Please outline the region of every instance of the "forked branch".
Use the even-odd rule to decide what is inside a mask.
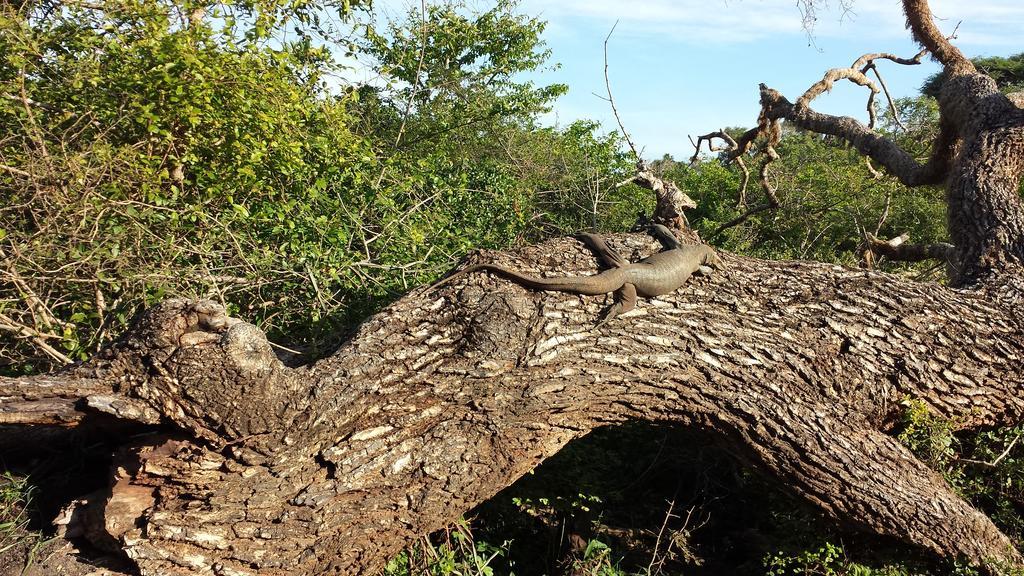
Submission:
[[[734,139],[723,130],[699,136],[694,144],[695,150],[690,162],[697,162],[702,142],[707,142],[709,151],[725,151],[724,163],[736,162],[740,167],[743,174],[737,207],[746,206],[746,193],[750,175],[742,157],[750,152],[759,138],[765,140],[756,153],[765,157],[759,169],[759,180],[766,199],[764,203],[748,210],[738,217],[718,227],[711,235],[716,235],[727,229],[743,223],[755,214],[780,207],[781,203],[777,195],[777,186],[771,183],[769,166],[780,158],[775,149],[781,138],[781,128],[779,119],[773,119],[764,113],[764,95],[762,94],[762,114],[758,117],[758,126],[743,133],[738,140]],[[723,147],[714,145],[714,139],[721,139],[727,144]],[[761,84],[762,93],[768,89],[765,85]]]
[[[907,19],[907,26],[910,30],[914,39],[925,49],[932,54],[933,58],[942,64],[950,75],[967,74],[977,72],[974,64],[957,48],[950,42],[950,38],[942,34],[936,26],[927,0],[903,0],[904,11]]]
[[[806,129],[840,137],[852,143],[860,151],[887,168],[909,186],[941,182],[947,175],[956,139],[951,131],[943,131],[936,143],[933,155],[927,164],[921,166],[914,158],[874,130],[877,120],[874,101],[878,93],[884,93],[896,123],[900,123],[898,112],[876,65],[877,60],[886,60],[903,65],[919,65],[927,50],[922,50],[909,59],[886,53],[871,53],[860,56],[850,67],[829,70],[821,79],[806,90],[794,105],[779,93],[762,83],[760,87],[761,112],[756,126],[735,139],[722,130],[698,136],[695,143],[691,137],[695,150],[690,162],[696,162],[705,141],[709,152],[724,152],[725,163],[737,162],[742,173],[737,207],[745,206],[750,175],[742,158],[753,151],[755,142],[763,138],[766,142],[755,152],[766,157],[759,171],[760,182],[767,201],[717,228],[716,233],[740,224],[755,214],[778,207],[781,203],[769,177],[769,165],[779,158],[775,148],[781,136],[780,121],[786,120]],[[817,113],[810,108],[810,102],[825,92],[830,91],[836,82],[844,79],[868,88],[870,92],[866,108],[870,119],[867,126],[849,117],[838,117]],[[873,70],[881,88],[866,74]],[[869,169],[876,178],[881,175],[868,164]],[[722,140],[724,145],[716,145],[715,140]]]
[[[893,261],[910,262],[918,262],[933,259],[938,259],[951,264],[955,260],[956,249],[954,245],[947,243],[921,244],[911,244],[906,242],[910,239],[909,234],[905,233],[889,240],[882,240],[867,232],[865,236],[864,249],[864,260],[869,268],[873,267],[876,257],[885,257]]]
[[[737,208],[746,206],[746,195],[749,182],[750,174],[741,154],[737,155],[733,153],[739,146],[735,139],[723,129],[703,135],[699,135],[695,142],[691,136],[689,139],[695,150],[689,162],[693,165],[699,161],[699,156],[703,141],[707,143],[708,152],[728,152],[726,162],[735,162],[742,172],[742,178],[737,203]],[[724,146],[715,145],[714,139],[720,139],[726,142]]]
[[[762,114],[776,120],[785,120],[801,128],[841,138],[853,145],[855,149],[882,165],[905,185],[911,187],[940,183],[947,179],[956,141],[955,130],[944,124],[940,125],[940,134],[934,145],[931,157],[926,164],[922,164],[894,142],[867,126],[850,117],[835,116],[814,111],[807,104],[806,93],[801,99],[805,105],[792,103],[776,91],[762,86]]]

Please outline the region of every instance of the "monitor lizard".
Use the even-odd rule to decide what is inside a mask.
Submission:
[[[533,277],[495,264],[476,264],[459,271],[435,283],[430,289],[439,288],[462,276],[479,271],[487,271],[506,278],[524,287],[546,291],[556,291],[586,295],[598,295],[615,292],[616,302],[606,312],[598,326],[634,308],[638,296],[647,298],[667,294],[682,286],[692,274],[704,267],[721,268],[721,260],[709,245],[684,245],[664,226],[656,224],[649,227],[648,231],[660,241],[664,250],[634,263],[630,262],[609,247],[600,236],[589,234],[583,234],[579,236],[598,256],[610,268],[594,275],[553,278]]]

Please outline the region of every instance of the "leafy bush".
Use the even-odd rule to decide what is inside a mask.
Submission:
[[[536,237],[534,222],[544,222],[548,233],[573,232],[582,224],[577,198],[596,180],[603,195],[623,169],[616,138],[595,135],[596,124],[582,123],[563,129],[538,129],[532,121],[564,86],[535,87],[515,76],[542,65],[547,56],[539,37],[544,23],[514,13],[514,4],[505,1],[482,14],[453,3],[432,7],[422,23],[415,14],[380,31],[356,21],[347,4],[277,2],[215,4],[203,10],[181,0],[105,1],[87,4],[49,1],[0,7],[0,188],[6,201],[0,213],[0,371],[30,372],[85,358],[121,333],[138,310],[170,294],[217,299],[266,331],[272,341],[301,354],[294,360],[307,362],[334,348],[350,327],[400,294],[439,275],[469,249],[504,247]],[[361,50],[393,84],[382,87],[336,85],[337,65],[325,34],[340,27],[347,30],[346,50]],[[418,73],[409,60],[441,46],[454,50],[444,68],[433,57]],[[614,205],[602,202],[587,223],[623,225]],[[321,26],[318,15],[339,8],[342,21]],[[354,30],[369,29],[365,42]]]

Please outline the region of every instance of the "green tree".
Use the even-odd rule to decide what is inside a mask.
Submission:
[[[971,60],[978,69],[989,75],[998,85],[1003,92],[1008,93],[1024,90],[1024,52],[1005,57],[996,56],[975,58]],[[939,72],[928,77],[922,86],[921,93],[934,98],[938,97],[939,91],[946,78],[945,72]]]
[[[123,330],[137,309],[168,294],[213,297],[250,316],[276,341],[310,359],[333,346],[348,327],[412,286],[437,276],[471,247],[505,247],[538,236],[531,229],[563,234],[587,226],[624,226],[627,219],[602,197],[598,215],[580,216],[581,195],[593,189],[610,198],[636,193],[610,187],[624,169],[615,138],[597,135],[594,123],[542,130],[535,121],[565,86],[538,87],[518,77],[545,64],[548,54],[541,41],[543,22],[517,14],[511,1],[478,13],[460,3],[441,4],[357,36],[353,30],[367,30],[354,3],[277,1],[203,4],[173,0],[105,1],[89,4],[53,1],[0,7],[0,188],[6,201],[0,212],[0,321],[0,357],[9,370],[30,370],[85,357]],[[338,85],[336,53],[356,50],[387,82],[377,87]]]
[[[272,333],[295,329],[298,343],[319,331],[313,327],[339,305],[325,285],[350,273],[353,257],[343,249],[350,223],[326,218],[359,193],[359,173],[375,162],[365,143],[350,131],[345,101],[329,95],[322,77],[332,67],[328,50],[315,46],[309,34],[283,43],[278,38],[285,27],[333,6],[345,15],[349,4],[268,2],[203,5],[168,1],[111,1],[87,4],[50,2],[0,7],[0,26],[6,47],[0,60],[0,103],[0,180],[7,206],[0,214],[4,284],[0,308],[6,319],[2,353],[8,362],[26,370],[42,361],[25,362],[25,355],[45,351],[52,362],[84,357],[120,331],[137,308],[169,293],[209,296],[251,310]]]

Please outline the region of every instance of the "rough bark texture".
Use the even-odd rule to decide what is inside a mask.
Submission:
[[[819,114],[807,106],[814,94],[795,103],[762,86],[762,117],[755,136],[777,134],[779,120],[845,138],[909,185],[946,181],[959,288],[913,283],[893,276],[807,262],[768,262],[722,254],[727,270],[694,279],[673,294],[646,301],[614,322],[595,328],[603,298],[534,292],[486,274],[471,274],[438,290],[418,288],[370,320],[334,355],[309,367],[287,368],[277,360],[261,331],[208,302],[169,301],[148,312],[127,335],[96,358],[61,374],[31,379],[0,379],[0,446],[14,446],[25,430],[58,429],[116,417],[152,430],[123,439],[107,487],[75,512],[94,542],[126,553],[145,575],[258,575],[371,573],[414,538],[443,526],[514,481],[570,441],[600,426],[635,420],[677,422],[704,428],[735,454],[843,523],[902,539],[940,556],[965,557],[990,569],[1023,561],[1006,536],[886,432],[901,412],[901,400],[914,397],[962,427],[1016,424],[1024,420],[1021,363],[1024,353],[1022,208],[1017,192],[1024,165],[1024,114],[934,30],[924,0],[904,0],[914,34],[951,72],[942,99],[942,133],[931,161],[924,166],[858,121]],[[512,254],[480,254],[475,259],[538,275],[575,275],[595,272],[594,257],[577,242],[562,238]],[[635,262],[658,248],[646,235],[612,236],[611,246]],[[743,136],[736,147],[748,150],[752,139]]]
[[[689,224],[684,211],[696,208],[697,204],[673,182],[665,180],[654,174],[643,160],[638,160],[636,168],[636,173],[629,179],[620,184],[634,183],[653,192],[656,199],[656,209],[650,219],[650,223],[661,224],[675,231],[684,233],[690,230]]]
[[[287,369],[276,360],[261,333],[250,325],[224,317],[213,304],[170,301],[154,310],[124,339],[100,358],[64,376],[109,381],[131,410],[100,405],[130,418],[153,409],[183,432],[144,438],[122,449],[109,493],[98,499],[111,547],[121,547],[148,574],[350,574],[370,572],[417,536],[441,527],[592,428],[633,419],[679,422],[709,429],[740,457],[845,523],[899,538],[943,556],[964,556],[978,562],[1021,560],[1005,536],[985,517],[955,495],[942,479],[883,431],[899,416],[904,397],[922,398],[935,411],[965,426],[1016,423],[1024,413],[1019,364],[1024,345],[1017,277],[988,292],[968,292],[816,263],[766,262],[726,255],[727,272],[697,279],[670,296],[648,301],[619,321],[593,330],[602,298],[532,292],[486,274],[472,275],[435,293],[420,288],[365,324],[355,338],[331,357],[308,368]],[[559,274],[594,272],[593,255],[571,240],[559,240],[509,255],[487,254],[480,258],[536,273],[553,267]],[[611,246],[637,260],[658,246],[643,236],[614,237]]]

